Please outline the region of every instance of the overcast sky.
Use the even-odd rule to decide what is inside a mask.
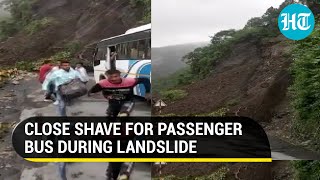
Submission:
[[[209,36],[213,36],[218,31],[230,29],[239,29],[243,28],[248,20],[253,17],[258,17],[264,14],[267,9],[272,6],[277,7],[285,0],[152,0],[152,46],[156,47],[195,42],[201,42],[210,40]]]

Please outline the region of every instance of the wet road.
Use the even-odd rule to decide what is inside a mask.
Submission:
[[[320,153],[313,152],[302,147],[298,147],[281,140],[277,138],[272,136],[268,136],[272,152],[272,156],[273,160],[320,160]]]
[[[89,97],[84,96],[74,101],[71,106],[67,106],[67,116],[105,116],[105,114],[108,104],[105,99],[101,96],[101,92]],[[95,180],[105,180],[105,171],[109,163],[68,163],[67,172],[68,180],[86,180],[90,179]],[[57,106],[56,106],[49,102],[43,103],[43,93],[40,88],[27,95],[28,104],[42,104],[41,107],[25,107],[22,111],[19,119],[22,121],[30,117],[37,116],[57,116]],[[57,168],[52,162],[42,167],[29,168],[24,170],[21,175],[21,180],[38,180],[40,177],[44,180],[54,180],[58,179]],[[138,180],[151,179],[151,164],[136,163],[132,173],[131,180]],[[133,112],[130,114],[133,116],[151,116],[151,107],[145,102],[136,102]],[[88,87],[94,84],[93,80],[90,81]]]
[[[68,180],[105,180],[105,170],[109,163],[68,163],[67,168],[67,176]],[[39,180],[40,178],[43,180],[57,180],[59,177],[56,164],[50,163],[45,166],[38,168],[25,169],[21,175],[21,180]],[[150,164],[144,163],[136,163],[136,164],[132,173],[130,179],[135,180],[151,180],[151,168]]]

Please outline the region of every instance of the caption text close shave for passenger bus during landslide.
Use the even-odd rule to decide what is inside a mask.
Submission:
[[[55,150],[53,147],[53,141],[49,140],[43,140],[37,141],[26,140],[25,143],[25,153],[27,154],[38,153],[36,154],[46,153],[50,154],[56,152],[60,154],[69,153],[89,154],[102,153],[112,153],[116,151],[116,153],[121,154],[134,153],[141,154],[139,153],[146,154],[144,153],[151,154],[155,153],[166,154],[177,154],[175,153],[188,154],[186,153],[192,154],[197,153],[197,140],[175,140],[171,141],[167,140],[160,140],[156,141],[148,140],[135,141],[129,140],[127,144],[125,145],[119,140],[115,142],[108,140],[103,141],[101,140],[95,141],[97,140],[58,140],[57,145]],[[114,143],[116,144],[116,149],[113,149]]]
[[[131,134],[132,132],[136,135],[175,135],[182,136],[186,135],[189,136],[200,135],[235,136],[242,135],[242,123],[224,122],[225,123],[220,122],[216,123],[210,122],[195,122],[181,123],[183,122],[175,123],[167,123],[161,122],[157,123],[157,134],[155,134],[154,129],[154,123],[140,123],[127,122],[125,125],[125,135]],[[98,123],[93,123],[77,122],[74,126],[75,129],[74,134],[78,136],[87,135],[110,135],[119,136],[124,135],[121,127],[123,127],[121,123],[117,122],[107,123],[102,122]],[[45,135],[47,136],[52,134],[57,136],[58,135],[70,135],[70,128],[71,124],[69,122],[65,122],[59,123],[60,122],[50,123],[48,122],[41,125],[37,123],[26,123],[25,128],[25,134],[28,136],[40,136]]]

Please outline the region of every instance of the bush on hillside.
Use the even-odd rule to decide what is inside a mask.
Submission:
[[[43,18],[41,19],[32,21],[27,25],[26,25],[25,29],[27,33],[31,35],[45,28],[54,22],[55,21],[51,18]]]
[[[9,37],[15,34],[19,29],[19,25],[11,18],[7,18],[7,19],[0,21],[0,39],[1,41],[5,40]]]
[[[182,90],[166,90],[168,91],[161,92],[161,96],[166,100],[173,101],[181,99],[187,96],[187,95],[186,91]]]
[[[287,0],[277,9],[272,7],[267,10],[265,14],[261,17],[256,17],[249,20],[244,28],[240,30],[235,30],[233,29],[221,31],[215,34],[211,39],[211,44],[205,47],[195,49],[194,51],[187,54],[183,59],[190,66],[191,72],[196,78],[203,78],[210,74],[213,70],[218,61],[222,60],[229,54],[231,50],[234,45],[240,42],[251,40],[259,41],[261,39],[267,37],[278,36],[279,32],[277,24],[277,19],[280,11],[287,5],[291,3],[291,1]]]
[[[295,117],[293,123],[294,131],[297,136],[305,139],[312,140],[320,149],[320,120],[320,78],[320,53],[319,49],[320,39],[320,23],[318,22],[314,31],[311,36],[303,40],[296,42],[296,46],[293,52],[294,61],[291,67],[292,75],[294,79],[292,86],[291,85],[290,90],[292,97],[292,103],[295,113]]]
[[[311,160],[309,161],[302,160],[300,161],[293,161],[292,164],[295,170],[295,175],[296,179],[303,180],[316,180],[320,179],[320,161]]]
[[[186,85],[192,83],[195,79],[194,75],[191,72],[189,68],[184,68],[186,69],[182,69],[171,75],[167,77],[162,78],[153,80],[153,88],[155,93],[159,93],[159,92],[168,90],[169,89],[173,89],[177,87],[178,86]]]
[[[21,26],[25,26],[31,22],[32,20],[32,16],[33,14],[32,9],[33,5],[39,0],[3,0],[1,4],[0,5],[1,5],[7,9],[10,12],[11,16],[15,22],[20,24]]]
[[[22,70],[29,71],[29,72],[36,71],[38,70],[35,64],[35,62],[25,61],[19,61],[21,62],[17,62],[15,66],[18,70]]]
[[[0,23],[0,40],[2,41],[15,34],[26,26],[33,21],[32,16],[33,14],[32,9],[33,5],[39,0],[3,0],[0,4],[1,7],[5,7],[5,9],[9,11],[11,16],[9,19],[3,20]]]
[[[69,52],[72,54],[74,54],[81,50],[82,46],[82,44],[78,41],[74,41],[67,43],[65,47],[68,53]]]
[[[134,7],[137,7],[142,9],[143,11],[141,12],[143,12],[142,16],[143,16],[142,22],[145,23],[150,23],[151,21],[151,0],[130,0],[130,4]]]

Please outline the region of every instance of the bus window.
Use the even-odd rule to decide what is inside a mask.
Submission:
[[[129,56],[127,52],[127,49],[128,43],[123,43],[116,46],[116,51],[118,55],[117,58],[117,60],[128,60]]]
[[[129,42],[128,45],[127,50],[128,48],[128,52],[130,52],[130,56],[129,59],[133,60],[137,60],[138,58],[138,42],[136,41],[132,42]]]
[[[146,44],[146,40],[140,40],[138,46],[138,58],[141,59],[145,59],[146,58],[145,49],[147,48]]]
[[[106,60],[105,54],[106,56],[107,52],[107,47],[102,47],[98,48],[98,49],[96,53],[95,60],[97,61],[102,60]]]
[[[116,51],[115,46],[110,46],[109,49],[110,47],[110,51],[111,53]]]
[[[117,55],[113,54],[116,53],[116,47],[115,46],[111,46],[110,48],[109,46],[110,52],[110,68],[112,69],[116,69],[116,62],[115,62],[117,58]]]
[[[151,39],[147,39],[146,41],[147,43],[147,47],[146,45],[145,52],[146,56],[145,59],[151,59]]]

